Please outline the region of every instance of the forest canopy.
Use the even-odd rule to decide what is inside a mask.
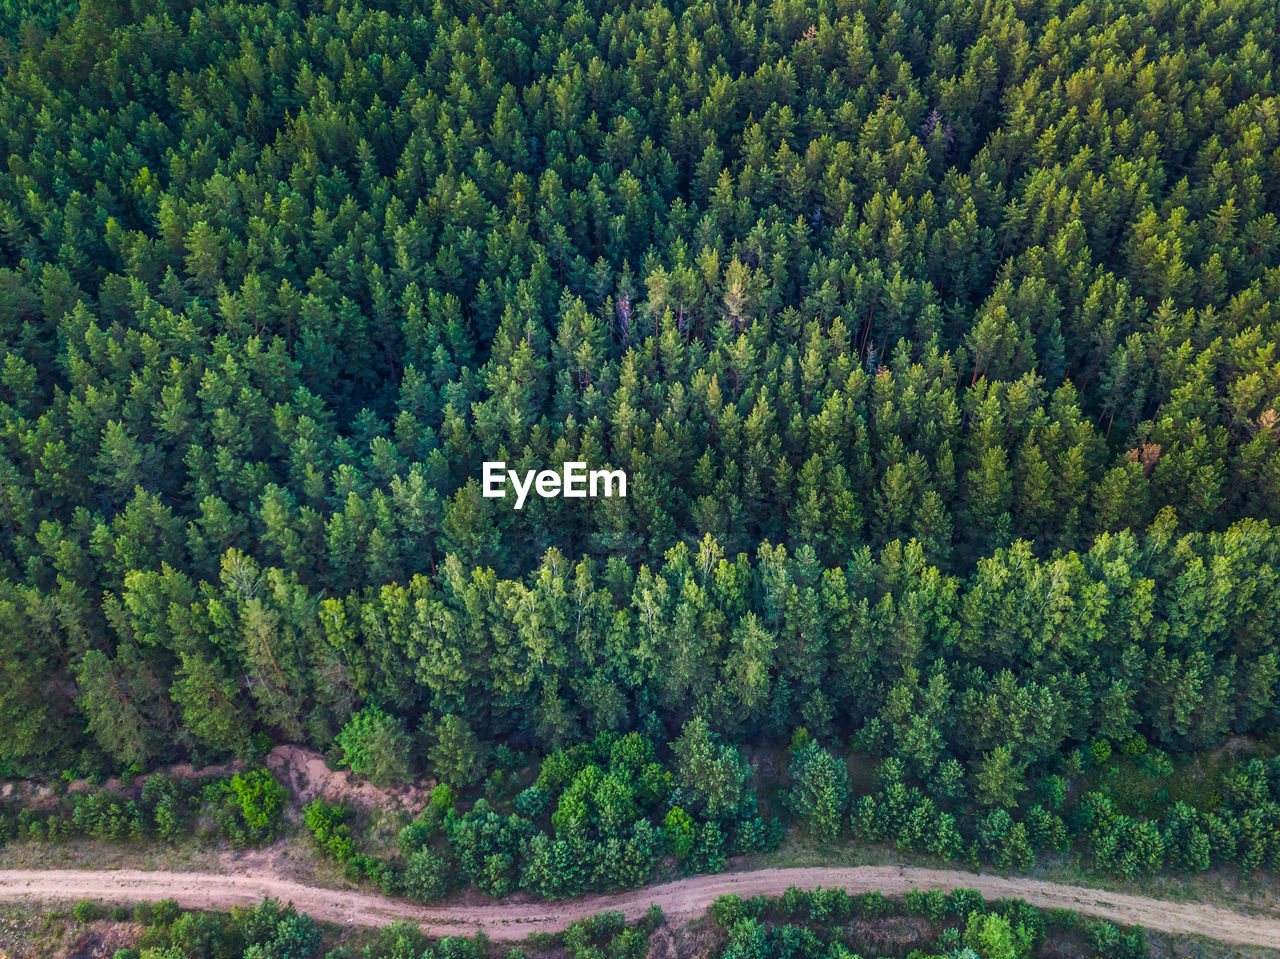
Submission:
[[[69,13],[43,3],[0,7],[0,221],[0,775],[102,770],[247,753],[256,737],[328,747],[356,713],[397,734],[544,751],[633,728],[665,743],[697,715],[728,738],[852,735],[919,781],[963,774],[975,792],[1017,796],[1025,772],[1096,738],[1198,750],[1275,727],[1280,666],[1280,225],[1280,124],[1275,3],[1268,0],[1022,2],[779,0],[769,3],[337,3],[88,0]],[[573,460],[628,472],[627,498],[485,500],[478,479],[487,459],[524,471]]]

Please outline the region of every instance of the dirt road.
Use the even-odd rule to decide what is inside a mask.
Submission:
[[[658,904],[671,921],[684,921],[702,914],[720,895],[778,895],[791,885],[804,888],[843,886],[852,893],[879,890],[888,895],[903,894],[912,888],[948,890],[959,887],[977,889],[987,898],[1018,897],[1040,907],[1068,909],[1123,924],[1176,933],[1192,933],[1229,943],[1280,948],[1280,918],[1249,916],[1212,906],[1159,900],[1037,880],[928,869],[870,866],[845,868],[791,868],[701,876],[612,896],[590,896],[571,901],[422,906],[365,892],[322,889],[271,876],[126,870],[0,870],[0,901],[63,901],[90,898],[116,903],[174,898],[185,908],[224,908],[257,903],[267,896],[289,903],[319,919],[345,924],[379,927],[401,919],[413,921],[439,935],[469,935],[481,930],[495,940],[518,940],[534,932],[556,932],[573,920],[609,910],[621,910],[629,919],[642,915],[652,902]]]

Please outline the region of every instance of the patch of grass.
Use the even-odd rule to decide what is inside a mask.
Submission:
[[[787,747],[778,745],[758,745],[741,751],[752,770],[748,785],[755,792],[759,814],[765,821],[774,816],[785,818],[786,769],[790,759],[790,753]]]
[[[361,852],[383,858],[397,854],[398,848],[398,838],[400,831],[416,818],[404,809],[395,809],[376,809],[368,810],[360,809],[356,810],[358,843]]]
[[[1104,766],[1088,771],[1080,781],[1079,793],[1103,792],[1114,800],[1118,811],[1128,816],[1161,817],[1174,803],[1183,802],[1210,813],[1223,802],[1219,787],[1224,773],[1246,756],[1242,754],[1221,752],[1190,757],[1169,757],[1172,772],[1161,775],[1153,771],[1151,757],[1113,759]]]
[[[0,848],[0,869],[114,868],[143,868],[181,871],[216,868],[230,847],[191,839],[176,843],[116,843],[79,837],[55,841],[12,840]]]
[[[877,784],[876,779],[876,772],[879,766],[879,760],[867,754],[858,752],[853,752],[846,756],[846,765],[849,771],[852,795],[860,795],[875,792]]]
[[[1224,775],[1237,764],[1255,756],[1270,756],[1274,753],[1261,744],[1241,740],[1214,752],[1194,755],[1168,756],[1166,766],[1161,770],[1155,751],[1138,757],[1127,757],[1114,753],[1110,761],[1085,773],[1075,791],[1078,795],[1093,791],[1103,792],[1112,798],[1121,813],[1158,819],[1175,803],[1182,801],[1204,811],[1214,811],[1222,801],[1220,786]]]
[[[735,859],[733,869],[739,870],[810,867],[842,867],[868,865],[889,865],[908,862],[913,865],[936,866],[941,864],[926,856],[917,856],[901,853],[888,844],[856,844],[852,843],[826,844],[813,839],[809,835],[797,832],[787,836],[776,851]]]
[[[281,876],[318,887],[338,889],[351,888],[340,866],[323,860],[316,852],[311,838],[301,823],[291,823],[280,838],[270,846],[259,849],[238,849],[223,841],[210,842],[188,837],[173,844],[153,842],[116,843],[78,837],[51,842],[45,841],[15,840],[0,847],[0,869],[128,869],[229,872],[246,865],[269,868]]]
[[[1194,936],[1177,936],[1148,930],[1146,934],[1150,959],[1275,959],[1275,950],[1263,947],[1234,945]]]

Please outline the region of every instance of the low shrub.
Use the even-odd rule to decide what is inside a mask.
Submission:
[[[76,921],[85,923],[96,921],[103,918],[104,912],[103,907],[97,902],[90,900],[81,900],[74,905],[72,914]]]

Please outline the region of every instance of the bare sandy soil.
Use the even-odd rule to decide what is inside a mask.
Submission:
[[[65,901],[89,898],[113,902],[132,902],[172,898],[185,908],[227,909],[231,906],[255,904],[267,896],[288,903],[320,920],[363,926],[382,926],[397,920],[411,920],[437,935],[469,935],[481,931],[495,940],[519,940],[534,932],[558,932],[573,920],[616,909],[632,920],[657,903],[671,922],[683,922],[701,916],[719,895],[779,895],[791,886],[806,888],[842,886],[853,893],[877,890],[892,896],[914,889],[974,888],[988,898],[1021,898],[1038,907],[1067,909],[1119,923],[1172,933],[1194,934],[1229,943],[1280,949],[1280,918],[1245,915],[1210,905],[1166,901],[1032,879],[894,866],[774,869],[696,877],[611,896],[588,896],[565,902],[513,902],[423,906],[370,893],[317,888],[256,870],[236,875],[210,873],[127,870],[0,870],[0,901]]]
[[[329,770],[322,754],[302,746],[282,745],[272,749],[265,759],[266,766],[290,788],[299,803],[306,803],[318,797],[327,801],[373,808],[400,808],[412,812],[418,812],[427,801],[433,781],[414,785],[380,788],[346,770]]]

